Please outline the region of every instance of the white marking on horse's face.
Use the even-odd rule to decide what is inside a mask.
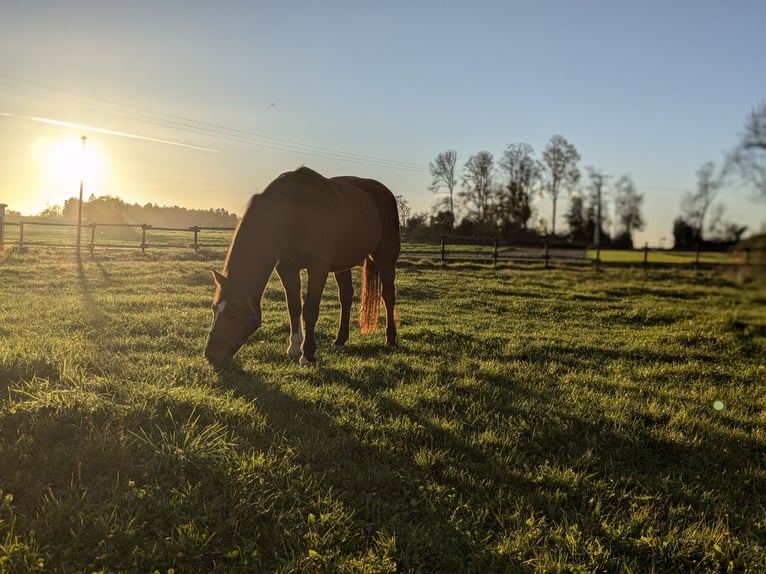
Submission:
[[[215,306],[213,322],[211,328],[211,332],[215,327],[216,323],[226,306],[227,302],[222,300]]]

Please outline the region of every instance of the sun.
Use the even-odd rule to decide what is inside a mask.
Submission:
[[[38,140],[35,145],[35,156],[43,176],[44,192],[50,205],[63,205],[67,199],[78,196],[81,179],[86,197],[92,194],[101,195],[108,192],[103,188],[106,181],[106,161],[98,143],[91,140],[74,137],[52,139],[46,138]]]

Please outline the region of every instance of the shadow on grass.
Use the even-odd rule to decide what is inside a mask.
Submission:
[[[437,479],[430,470],[416,464],[407,449],[388,449],[370,444],[376,441],[362,440],[356,430],[339,424],[315,405],[281,390],[277,383],[266,383],[235,367],[219,371],[220,382],[246,400],[256,400],[259,410],[268,418],[274,434],[283,436],[300,449],[297,461],[309,467],[324,487],[333,493],[352,513],[357,530],[363,534],[365,545],[381,534],[394,534],[397,546],[397,563],[403,570],[456,571],[475,570],[479,565],[499,571],[499,565],[477,545],[470,534],[455,528],[450,519],[453,510],[428,495],[428,485]],[[443,431],[390,400],[380,399],[377,415],[385,417],[406,417],[425,429],[427,440],[445,444],[467,460],[480,460],[482,456],[458,437]],[[355,382],[339,370],[328,371],[335,384],[350,386]],[[343,549],[349,552],[365,552],[365,547]],[[515,559],[516,566],[521,568],[521,563]]]
[[[264,382],[237,368],[220,372],[220,382],[248,401],[254,399],[275,432],[300,449],[297,461],[311,469],[323,487],[334,493],[354,517],[355,526],[368,540],[385,531],[396,536],[397,562],[402,569],[477,571],[533,571],[526,558],[545,551],[532,546],[512,557],[493,550],[504,536],[517,536],[528,516],[543,518],[550,526],[577,525],[582,536],[612,550],[602,566],[616,567],[620,564],[690,567],[704,559],[707,551],[704,540],[690,541],[674,555],[641,542],[642,538],[679,520],[682,527],[692,527],[696,520],[715,522],[723,508],[731,508],[731,524],[745,526],[747,515],[741,511],[759,497],[747,471],[758,451],[758,442],[717,435],[695,445],[663,438],[653,431],[668,421],[636,418],[632,429],[616,428],[613,422],[597,415],[587,419],[570,411],[557,387],[539,388],[501,377],[486,377],[485,383],[503,390],[502,406],[485,400],[480,407],[500,412],[510,423],[537,418],[533,429],[519,434],[514,457],[491,447],[478,447],[465,435],[441,426],[419,409],[409,408],[382,392],[405,381],[370,386],[355,379],[346,370],[320,367],[327,382],[354,390],[374,405],[374,413],[361,413],[387,422],[364,431],[338,422],[317,403],[299,398],[282,388],[279,382]],[[397,444],[390,427],[391,421],[402,421],[418,430],[407,444]],[[637,499],[651,500],[647,511],[669,513],[643,522],[631,518]],[[364,358],[381,354],[378,346],[363,346],[354,351]],[[530,401],[548,405],[545,414],[519,406]],[[540,541],[550,554],[561,551],[552,540]],[[425,451],[438,453],[435,459],[425,463],[417,457]],[[571,549],[573,562],[588,558]],[[478,395],[467,400],[482,403]],[[461,512],[469,512],[471,518],[461,518]],[[683,514],[671,519],[673,511]]]

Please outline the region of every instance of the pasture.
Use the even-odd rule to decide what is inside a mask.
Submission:
[[[40,250],[10,257],[0,264],[0,567],[3,572],[675,572],[763,572],[766,555],[766,286],[734,284],[711,272],[580,268],[556,269],[401,263],[397,279],[401,320],[398,349],[386,351],[383,332],[362,337],[353,327],[347,354],[330,353],[338,309],[333,281],[328,282],[317,327],[319,365],[305,369],[286,356],[288,325],[283,293],[273,277],[264,297],[264,325],[238,356],[237,367],[217,373],[202,358],[213,288],[210,269],[221,267],[222,257],[164,253],[104,255],[77,261],[71,252]]]

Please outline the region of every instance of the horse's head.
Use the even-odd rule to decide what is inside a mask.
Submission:
[[[214,315],[212,324],[205,347],[205,355],[208,361],[214,364],[220,364],[232,359],[247,340],[261,325],[261,314],[260,305],[254,305],[248,294],[243,288],[220,273],[213,271],[214,279],[217,287],[212,306]]]

